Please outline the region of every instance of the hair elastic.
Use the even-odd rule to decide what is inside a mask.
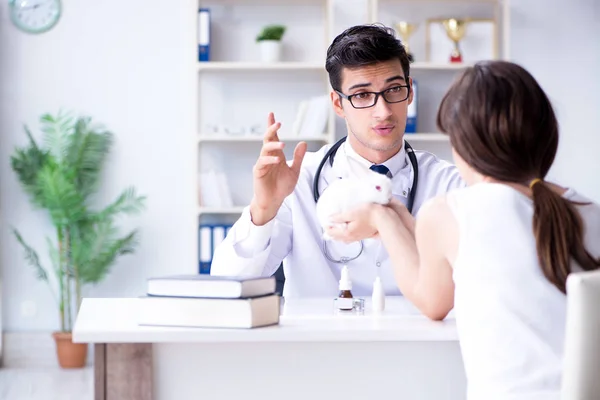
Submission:
[[[529,186],[530,189],[533,189],[533,186],[538,183],[543,182],[542,179],[538,178],[533,179],[530,183]]]

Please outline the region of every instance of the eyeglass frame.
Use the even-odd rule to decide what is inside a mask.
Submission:
[[[340,96],[345,99],[349,101],[353,108],[358,109],[364,109],[374,107],[377,103],[380,96],[383,98],[386,103],[391,104],[395,104],[403,102],[407,100],[410,96],[411,91],[411,87],[410,83],[403,85],[396,85],[394,86],[379,92],[361,92],[350,95],[347,95],[336,89],[333,90]],[[402,100],[394,102],[390,102],[385,98],[384,93],[387,91],[399,87],[404,87],[408,88],[408,93],[406,98]],[[360,94],[375,94],[375,99],[372,105],[364,107],[356,107],[352,101],[352,97]]]

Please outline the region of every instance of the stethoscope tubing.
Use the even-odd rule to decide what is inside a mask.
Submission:
[[[317,202],[320,196],[318,183],[320,179],[322,169],[328,160],[331,167],[332,166],[335,155],[340,146],[343,144],[347,137],[347,135],[336,142],[326,153],[320,163],[315,174],[313,185],[313,195],[315,203]],[[413,178],[413,183],[408,195],[407,208],[411,215],[418,185],[418,163],[413,149],[405,139],[405,150],[409,158],[412,168],[414,177]]]

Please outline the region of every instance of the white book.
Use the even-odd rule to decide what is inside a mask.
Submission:
[[[291,136],[299,136],[300,132],[305,116],[309,101],[307,100],[303,100],[300,104],[297,111],[296,117],[293,124]]]
[[[138,318],[138,325],[151,326],[192,327],[205,328],[253,328],[278,324],[280,313],[280,298],[277,294],[267,296],[245,299],[226,299],[159,297],[144,297],[139,299]]]
[[[232,196],[229,186],[226,174],[222,171],[216,173],[218,184],[220,196],[220,201],[219,206],[224,207],[233,207],[233,203]]]
[[[200,187],[201,205],[205,207],[222,207],[221,183],[217,174],[215,170],[210,170],[199,174],[200,182]]]
[[[155,277],[147,279],[147,294],[150,296],[166,296],[183,297],[206,298],[248,298],[267,295],[276,292],[276,281],[274,277],[257,277],[251,278],[247,277],[241,278],[229,276],[219,276],[203,274],[195,274],[193,275],[183,275],[159,277]]]
[[[317,137],[322,135],[326,130],[329,111],[330,106],[329,101],[329,97],[325,95],[321,96],[313,97],[308,101],[308,105],[306,107],[298,135],[305,137]]]

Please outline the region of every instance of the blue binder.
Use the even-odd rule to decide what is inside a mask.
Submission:
[[[417,133],[417,122],[418,106],[417,108],[418,98],[417,81],[413,79],[413,83],[412,87],[413,93],[413,99],[412,103],[408,106],[407,113],[407,119],[405,131],[408,134]]]
[[[200,8],[198,12],[198,61],[202,62],[206,62],[210,61],[210,10],[207,8]]]
[[[212,260],[215,248],[224,240],[232,225],[230,224],[200,224],[199,227],[198,243],[199,257],[199,274],[210,274]]]

